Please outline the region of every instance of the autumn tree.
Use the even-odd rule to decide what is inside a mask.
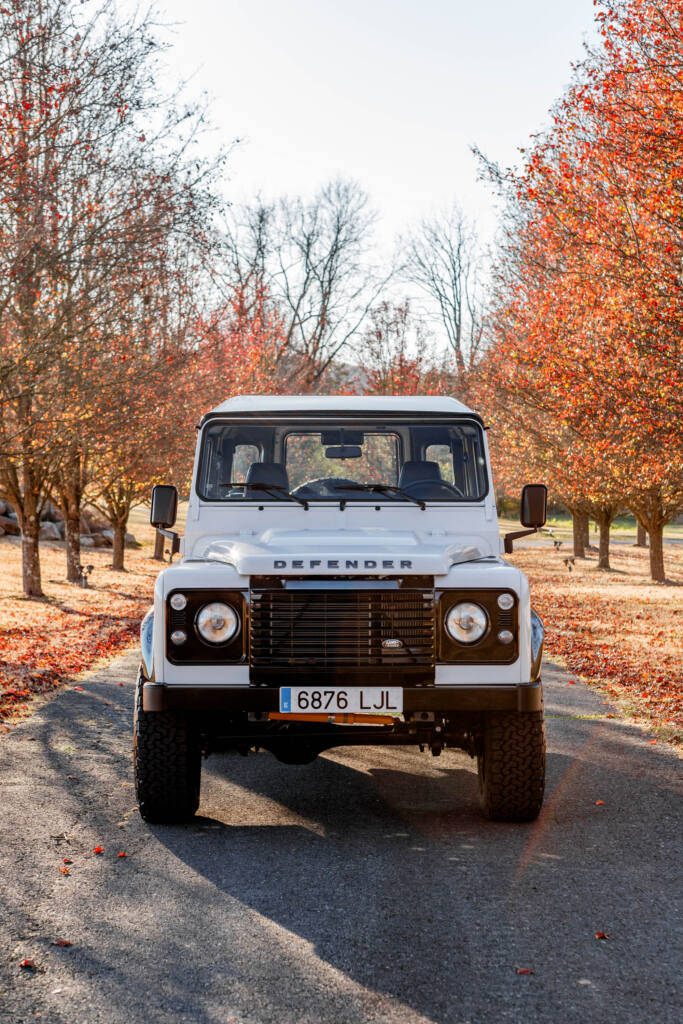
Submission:
[[[148,304],[141,318],[163,320],[154,279],[142,280],[141,270],[163,241],[164,232],[180,233],[188,223],[207,219],[200,197],[208,171],[205,163],[187,159],[198,116],[191,111],[177,111],[173,99],[158,93],[156,59],[159,49],[148,17],[121,19],[112,0],[94,11],[66,0],[14,0],[0,12],[4,25],[0,71],[0,115],[5,120],[0,149],[0,176],[4,197],[0,210],[3,268],[0,303],[4,339],[1,382],[0,486],[16,508],[21,522],[26,594],[41,595],[38,538],[40,505],[49,490],[55,493],[65,516],[68,579],[79,579],[79,506],[88,479],[89,455],[98,426],[96,411],[106,396],[117,395],[125,380],[125,359],[112,358],[112,325],[118,321],[135,284]],[[117,334],[116,345],[126,342],[126,335]]]
[[[650,533],[651,575],[664,580],[662,527],[683,509],[683,442],[679,424],[682,404],[681,303],[683,107],[681,7],[672,1],[622,0],[597,4],[603,42],[576,69],[574,83],[553,110],[553,126],[535,139],[520,171],[506,171],[488,163],[487,170],[508,201],[507,238],[496,268],[497,295],[492,316],[495,343],[491,357],[501,395],[539,413],[551,424],[538,449],[546,455],[557,444],[572,481],[556,482],[607,525],[616,509],[628,506]]]
[[[356,386],[362,393],[391,395],[404,394],[446,393],[451,382],[441,360],[437,358],[429,329],[421,317],[413,313],[408,299],[395,303],[385,300],[377,304],[371,311],[361,338],[355,350],[359,367]]]

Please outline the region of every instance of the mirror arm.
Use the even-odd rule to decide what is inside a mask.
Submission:
[[[535,526],[534,528],[521,531],[507,533],[504,537],[504,552],[508,554],[513,552],[513,541],[538,532],[539,528]]]
[[[159,527],[157,532],[170,540],[171,540],[171,552],[173,556],[180,551],[180,535],[174,531]]]

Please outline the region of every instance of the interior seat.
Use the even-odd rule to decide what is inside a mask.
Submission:
[[[246,483],[252,485],[249,490],[263,489],[267,495],[267,487],[289,490],[289,484],[287,472],[284,466],[280,464],[263,462],[254,462],[249,467],[246,478]]]
[[[407,488],[412,496],[425,500],[432,498],[443,498],[445,493],[444,488],[440,486],[443,480],[438,462],[430,461],[409,460],[404,463],[401,470],[398,486],[403,489]],[[420,486],[416,486],[419,482]]]

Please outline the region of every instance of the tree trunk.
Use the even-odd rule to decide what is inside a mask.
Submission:
[[[610,530],[612,519],[609,515],[597,519],[599,530],[599,546],[598,569],[610,570],[609,552]]]
[[[666,579],[664,566],[663,543],[663,523],[652,524],[649,530],[650,546],[650,572],[652,580],[658,582],[665,582]]]
[[[155,537],[154,559],[160,561],[164,562],[164,546],[165,538],[157,529]]]
[[[34,485],[34,477],[31,467],[25,464],[22,472],[23,484],[22,505],[16,508],[20,522],[22,539],[22,574],[23,590],[26,597],[43,597],[41,578],[40,555],[39,542],[40,520],[38,511],[39,497]]]
[[[588,520],[587,514],[582,512],[572,511],[573,525],[573,549],[574,557],[579,558],[585,558],[586,535]]]
[[[127,514],[124,520],[118,520],[112,524],[114,533],[112,567],[115,570],[124,571],[125,536],[127,531],[127,521],[128,517]]]
[[[638,520],[637,523],[637,536],[636,541],[634,546],[645,548],[647,547],[647,532]]]
[[[584,523],[583,527],[584,535],[584,547],[589,549],[590,545],[590,517],[586,514],[584,518]]]
[[[40,521],[36,511],[29,514],[25,512],[22,516],[22,562],[23,590],[26,597],[43,597],[40,562],[39,540]]]
[[[80,566],[81,557],[80,552],[80,515],[77,511],[75,517],[70,507],[64,515],[67,578],[68,582],[80,582],[81,577]]]
[[[82,491],[81,472],[81,454],[77,449],[73,449],[68,459],[59,474],[57,484],[61,510],[64,518],[67,578],[68,582],[79,583],[81,578],[80,565],[81,560],[80,543],[80,520]]]

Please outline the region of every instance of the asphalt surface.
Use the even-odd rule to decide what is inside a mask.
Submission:
[[[5,1024],[39,1020],[64,1024],[169,1022],[339,1024],[377,1021],[406,1022],[673,1022],[681,1018],[680,816],[680,764],[671,751],[636,728],[608,718],[600,698],[553,667],[545,670],[549,744],[549,790],[541,819],[532,825],[495,825],[478,816],[475,765],[465,754],[446,752],[440,759],[403,749],[351,748],[330,752],[308,767],[281,766],[271,755],[210,757],[204,766],[200,816],[186,827],[147,826],[136,812],[131,776],[130,739],[135,658],[129,655],[59,696],[0,739],[0,773],[3,826],[0,848],[0,1020]]]

